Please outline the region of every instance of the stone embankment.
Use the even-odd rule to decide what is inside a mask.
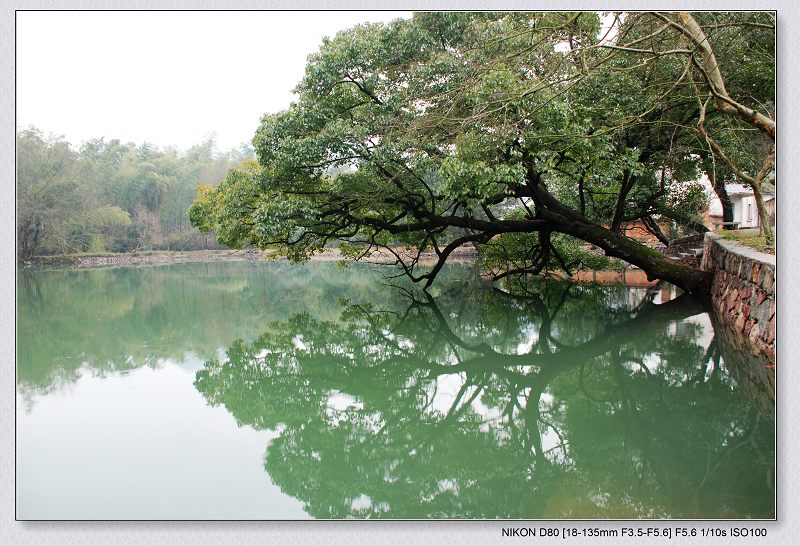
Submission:
[[[774,255],[766,254],[722,238],[709,232],[705,237],[703,257],[701,267],[705,270],[714,272],[711,293],[711,299],[716,317],[724,326],[733,330],[737,336],[753,354],[763,354],[772,367],[775,363],[776,325],[776,260]]]

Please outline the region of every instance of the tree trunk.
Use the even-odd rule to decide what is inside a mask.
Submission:
[[[761,226],[761,232],[765,237],[767,244],[770,245],[774,244],[774,235],[772,231],[769,216],[767,212],[763,196],[760,179],[751,184],[756,202]]]
[[[560,202],[547,191],[541,183],[528,187],[538,204],[537,209],[540,218],[551,223],[554,231],[573,236],[602,248],[608,256],[616,257],[640,268],[645,272],[649,280],[662,279],[681,288],[687,292],[705,296],[710,293],[712,274],[708,272],[675,263],[660,253],[600,225],[595,224]]]
[[[694,44],[700,53],[701,63],[695,63],[701,71],[715,99],[715,106],[727,114],[744,120],[766,134],[774,141],[776,137],[776,125],[774,120],[738,102],[731,98],[725,86],[725,82],[716,57],[708,37],[693,16],[687,12],[677,12],[677,16],[681,23],[680,29]]]
[[[655,236],[660,242],[666,246],[670,245],[671,241],[665,236],[657,222],[650,216],[645,216],[641,219],[646,228],[648,232]]]
[[[725,189],[723,184],[722,192],[717,194],[720,200],[722,207],[722,219],[723,223],[728,223],[733,222],[733,204]],[[727,229],[732,229],[732,226],[723,226]]]
[[[648,280],[662,279],[683,289],[688,292],[696,294],[709,294],[712,275],[708,272],[678,264],[656,251],[601,226],[587,221],[581,222],[545,211],[544,216],[556,226],[554,230],[576,237],[602,248],[607,255],[619,258],[626,262],[641,268],[646,273]]]
[[[733,222],[733,205],[726,189],[724,179],[727,178],[723,175],[718,175],[718,169],[723,167],[714,165],[709,154],[704,154],[702,158],[703,164],[703,168],[708,176],[714,191],[720,201],[722,208],[722,222]],[[725,226],[725,229],[731,229],[731,226]]]
[[[722,206],[722,222],[733,222],[733,204],[726,190],[724,182],[712,184],[712,186],[720,201]],[[726,229],[731,229],[731,226],[725,226]]]
[[[22,262],[28,262],[33,257],[41,242],[42,229],[41,222],[37,220],[30,220],[18,228],[18,259]]]
[[[617,233],[621,233],[622,222],[624,217],[627,196],[635,183],[636,179],[629,171],[625,171],[618,196],[614,214],[611,225],[611,230]]]

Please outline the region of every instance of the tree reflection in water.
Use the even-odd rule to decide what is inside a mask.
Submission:
[[[340,322],[319,321],[306,312],[279,323],[252,342],[237,341],[227,350],[227,360],[208,360],[194,383],[211,405],[224,405],[240,425],[281,431],[267,450],[264,467],[281,490],[303,501],[309,514],[319,518],[711,518],[774,517],[774,422],[771,414],[745,396],[719,361],[719,352],[699,321],[684,320],[705,311],[687,295],[656,306],[654,289],[633,303],[629,289],[542,282],[536,291],[514,298],[478,283],[442,279],[443,288],[437,297],[400,288],[389,306],[345,302]]]

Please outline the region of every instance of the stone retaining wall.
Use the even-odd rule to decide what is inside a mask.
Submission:
[[[770,363],[763,353],[754,354],[749,340],[742,337],[727,325],[721,325],[718,317],[713,313],[711,319],[715,334],[716,351],[718,356],[722,358],[724,366],[736,383],[748,396],[752,400],[756,401],[764,413],[774,420],[775,410],[776,377],[774,363]],[[715,364],[719,366],[719,360],[714,360]]]
[[[762,353],[773,366],[775,362],[776,320],[776,271],[775,256],[760,252],[732,241],[726,240],[715,234],[707,233],[704,242],[704,251],[701,265],[702,269],[714,272],[711,294],[712,305],[719,321],[736,332],[754,354]]]

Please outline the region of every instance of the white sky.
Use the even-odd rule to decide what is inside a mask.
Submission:
[[[291,91],[303,76],[307,56],[317,50],[324,36],[333,37],[337,31],[362,22],[386,22],[399,17],[410,17],[410,12],[322,12],[318,11],[296,12],[94,12],[90,11],[56,12],[17,12],[16,82],[17,127],[35,126],[44,131],[64,135],[74,145],[94,137],[117,138],[139,144],[146,141],[159,146],[174,145],[184,150],[216,131],[217,150],[224,151],[251,140],[262,115],[287,108],[293,98]]]

